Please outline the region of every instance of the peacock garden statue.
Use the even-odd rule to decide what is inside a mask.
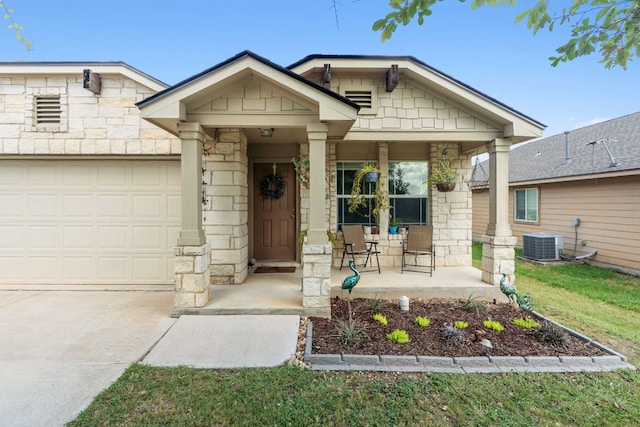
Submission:
[[[360,279],[360,275],[358,271],[354,266],[354,260],[350,259],[348,264],[349,268],[355,273],[352,275],[347,277],[343,280],[341,288],[344,290],[348,290],[349,294],[347,299],[350,319],[351,319],[351,310],[350,299],[351,293],[353,289],[356,285]]]
[[[529,295],[525,295],[523,296],[518,293],[515,286],[511,284],[506,281],[506,275],[504,272],[500,281],[500,289],[507,297],[511,301],[515,303],[523,310],[528,312],[533,311],[533,304]]]

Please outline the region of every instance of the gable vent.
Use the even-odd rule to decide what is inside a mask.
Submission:
[[[48,96],[46,97],[36,97],[36,120],[37,124],[61,124],[61,104],[59,96]]]
[[[358,105],[362,108],[372,108],[372,102],[373,96],[371,90],[345,90],[345,96],[350,100]]]

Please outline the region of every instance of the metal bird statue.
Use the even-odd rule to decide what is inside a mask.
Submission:
[[[353,259],[351,259],[348,264],[349,268],[356,274],[349,276],[344,279],[342,283],[342,289],[347,290],[348,290],[350,295],[360,278],[360,274],[359,273],[354,267],[354,263]]]
[[[350,269],[354,272],[354,275],[346,277],[343,281],[342,285],[342,289],[345,289],[349,291],[349,294],[347,300],[349,316],[349,321],[351,322],[353,321],[352,316],[352,311],[350,302],[351,292],[358,282],[360,278],[360,274],[355,268],[353,259],[351,259],[348,264]]]
[[[506,275],[504,272],[500,281],[500,289],[507,297],[508,298],[515,303],[517,302],[517,298],[518,294],[516,289],[514,285],[507,282],[506,281]]]
[[[533,303],[530,296],[528,295],[521,296],[517,291],[514,285],[506,282],[506,274],[503,273],[500,282],[500,288],[503,293],[512,301],[518,305],[521,309],[528,312],[533,311]]]

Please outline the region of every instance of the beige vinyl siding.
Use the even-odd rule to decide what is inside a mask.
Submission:
[[[581,219],[578,229],[577,248],[578,254],[597,250],[596,261],[640,270],[640,176],[595,179],[539,185],[540,197],[539,223],[535,224],[513,221],[513,195],[516,188],[530,188],[531,186],[510,187],[510,215],[513,234],[518,237],[518,245],[522,245],[522,234],[534,232],[548,232],[563,236],[565,253],[573,253],[575,239],[574,218]],[[488,203],[483,203],[481,199],[489,197],[482,194],[473,194],[474,210],[474,236],[481,236],[485,231],[488,220]]]
[[[485,190],[484,192],[472,194],[472,217],[472,234],[474,238],[479,238],[485,234],[489,220],[489,191]]]

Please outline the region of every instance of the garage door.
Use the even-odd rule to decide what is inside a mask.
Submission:
[[[70,160],[0,160],[0,284],[85,284],[118,285],[173,284],[173,252],[180,226],[180,161]]]

